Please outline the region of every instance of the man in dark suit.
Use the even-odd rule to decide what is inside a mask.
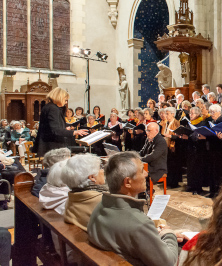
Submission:
[[[165,140],[159,133],[159,127],[157,123],[152,122],[148,124],[146,131],[147,135],[147,139],[144,146],[140,152],[141,160],[144,162],[148,163],[149,175],[154,183],[157,183],[159,179],[163,176],[163,174],[167,173],[167,157],[168,149],[167,144]]]
[[[208,100],[207,96],[210,91],[210,86],[208,84],[204,84],[202,87],[203,96],[202,94],[201,98],[205,101],[203,102],[208,102]]]

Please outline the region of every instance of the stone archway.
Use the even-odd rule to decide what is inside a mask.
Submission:
[[[149,84],[154,86],[153,90],[155,93],[150,95],[146,93],[144,95],[144,87],[149,86],[148,84],[144,84],[144,79],[143,75],[145,67],[144,69],[141,65],[145,61],[141,59],[141,50],[144,55],[144,50],[146,50],[146,40],[141,38],[145,36],[135,34],[134,31],[136,16],[141,4],[144,4],[143,0],[135,0],[132,7],[129,20],[128,31],[128,45],[130,54],[130,58],[133,59],[133,62],[129,62],[131,69],[130,73],[133,78],[133,89],[134,87],[132,98],[133,99],[132,106],[138,106],[138,103],[143,109],[145,106],[146,98],[151,97],[151,95],[156,99],[158,94],[155,88],[159,86],[156,83],[155,85],[150,82]],[[175,20],[175,11],[174,0],[165,0],[165,10],[169,13],[169,17],[166,25],[162,26],[166,29],[167,24],[173,24]],[[149,4],[153,3],[156,6],[158,6],[158,3],[151,0],[147,3]],[[156,62],[164,58],[164,54],[159,60],[155,59]],[[158,74],[158,69],[155,65],[157,69],[155,70]],[[164,0],[161,2],[164,3]]]
[[[133,3],[129,19],[128,34],[128,39],[132,39],[134,35],[134,27],[135,17],[140,4],[143,0],[134,0],[134,3]],[[169,16],[169,24],[174,24],[175,20],[175,10],[176,12],[174,0],[166,0],[167,6],[168,6]]]

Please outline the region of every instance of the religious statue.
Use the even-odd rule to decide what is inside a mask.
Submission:
[[[190,57],[188,53],[182,52],[184,53],[180,53],[180,55],[178,57],[180,58],[181,68],[181,75],[183,79],[184,77],[185,84],[189,84],[190,80],[190,68],[189,59]]]
[[[119,87],[120,96],[121,100],[121,106],[122,110],[125,110],[129,108],[129,95],[128,82],[126,81],[126,77],[127,76],[123,75],[121,77],[121,85]]]
[[[155,77],[158,78],[158,84],[161,95],[162,94],[164,89],[166,89],[172,86],[172,72],[169,67],[168,67],[161,62],[161,61],[157,63],[157,65],[160,71],[158,73]]]

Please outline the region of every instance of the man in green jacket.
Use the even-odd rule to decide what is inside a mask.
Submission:
[[[122,256],[133,265],[166,266],[172,266],[176,263],[178,256],[178,248],[177,237],[173,231],[169,229],[163,229],[160,233],[155,227],[154,222],[142,211],[146,200],[136,199],[138,194],[145,191],[146,187],[146,179],[147,173],[143,170],[143,165],[138,154],[134,152],[117,153],[109,159],[105,172],[107,182],[109,187],[110,193],[103,193],[102,202],[97,205],[91,216],[88,227],[89,240],[95,245],[102,249],[115,252]]]

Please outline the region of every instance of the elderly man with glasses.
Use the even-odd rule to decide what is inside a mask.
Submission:
[[[176,263],[178,256],[178,246],[177,241],[183,241],[183,236],[175,234],[172,230],[165,228],[158,233],[153,221],[142,211],[146,200],[137,199],[137,195],[146,189],[146,173],[139,156],[136,152],[126,152],[113,155],[109,160],[105,170],[106,179],[109,187],[110,193],[104,193],[102,197],[102,202],[98,204],[91,215],[87,230],[90,242],[102,249],[116,252],[122,256],[133,265],[149,265],[156,266],[160,265],[171,266]],[[152,133],[154,138],[156,133]],[[151,131],[153,130],[149,127]]]

